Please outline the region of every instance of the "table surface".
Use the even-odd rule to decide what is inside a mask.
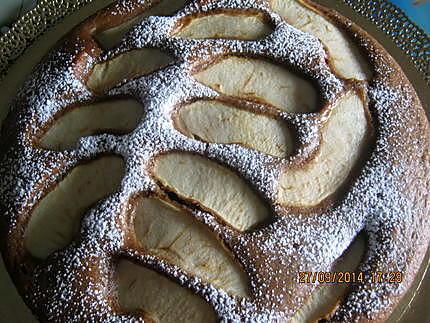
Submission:
[[[413,21],[419,26],[426,31],[427,34],[430,34],[430,0],[414,0],[416,1],[410,0],[391,0],[391,2],[401,8],[409,17]]]
[[[430,0],[390,0],[396,5],[400,7],[412,20],[429,34],[430,34]],[[0,28],[4,31],[21,15],[22,15],[37,4],[38,0],[0,0]]]

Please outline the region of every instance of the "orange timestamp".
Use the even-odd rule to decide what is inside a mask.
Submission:
[[[298,283],[317,283],[321,284],[340,283],[348,284],[351,283],[361,283],[370,281],[372,283],[401,283],[403,280],[403,273],[399,271],[387,272],[378,271],[365,273],[365,272],[340,271],[338,272],[327,272],[322,271],[318,272],[299,272],[298,277]]]

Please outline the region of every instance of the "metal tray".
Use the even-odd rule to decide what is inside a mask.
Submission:
[[[47,51],[64,35],[78,23],[101,8],[113,1],[111,0],[42,0],[36,7],[18,20],[7,33],[0,37],[0,98],[0,123],[7,113],[7,109],[16,92],[29,72],[40,60]],[[385,0],[315,0],[313,1],[336,10],[361,26],[380,42],[397,61],[413,84],[429,117],[430,113],[430,69],[429,48],[430,40],[429,35],[408,19],[401,9]],[[429,261],[430,251],[417,277],[413,287],[389,320],[395,322],[430,322],[430,278]],[[37,322],[18,294],[5,269],[0,256],[0,293],[2,297],[0,304],[0,322]]]

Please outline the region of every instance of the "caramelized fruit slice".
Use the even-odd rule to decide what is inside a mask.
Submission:
[[[306,207],[314,206],[333,193],[345,182],[353,167],[357,162],[366,142],[369,129],[368,121],[366,117],[365,106],[360,96],[356,92],[351,92],[339,99],[322,131],[322,140],[321,145],[316,157],[307,164],[286,170],[281,176],[278,197],[281,203],[289,206]]]
[[[270,104],[281,110],[294,113],[302,113],[315,111],[317,106],[317,94],[312,84],[290,72],[285,68],[265,60],[232,56],[224,58],[205,69],[195,74],[194,77],[200,82],[223,94],[248,99],[262,101]]]
[[[359,80],[365,80],[371,78],[371,69],[359,51],[358,47],[351,41],[347,38],[346,34],[323,16],[295,0],[271,0],[273,10],[283,16],[288,23],[301,30],[309,33],[320,39],[327,48],[330,60],[336,71],[344,78],[353,78]]]
[[[43,259],[47,257],[52,253],[67,246],[72,240],[79,230],[80,222],[82,216],[89,207],[99,200],[114,192],[120,184],[124,171],[124,162],[120,157],[112,156],[107,156],[76,167],[49,193],[44,197],[33,211],[24,236],[24,244],[27,250],[35,257]]]
[[[109,49],[114,47],[119,44],[121,40],[130,29],[135,25],[145,18],[154,15],[170,15],[183,7],[189,0],[161,0],[153,6],[140,15],[120,25],[103,31],[98,33],[94,36],[99,44],[105,49]],[[151,2],[157,2],[156,0]]]
[[[262,199],[255,193],[243,179],[227,168],[222,166],[217,163],[197,155],[186,153],[170,153],[157,158],[153,171],[154,175],[160,180],[162,184],[184,198],[196,201],[206,208],[212,210],[226,222],[239,230],[245,230],[265,220],[269,217],[269,211]]]
[[[175,35],[183,38],[194,39],[219,38],[249,40],[255,40],[263,38],[271,32],[272,28],[266,23],[263,15],[249,12],[240,13],[235,11],[232,12],[226,11],[227,12],[214,14],[215,13],[194,17],[185,17],[185,24]]]
[[[301,308],[297,312],[291,321],[295,323],[304,322],[318,322],[319,319],[328,319],[328,317],[336,308],[341,298],[345,296],[351,284],[350,283],[333,283],[323,284],[319,286]],[[360,234],[338,260],[331,270],[332,273],[344,273],[348,272],[349,274],[343,275],[343,279],[352,279],[351,273],[355,273],[357,279],[359,272],[356,272],[363,257],[366,249],[366,240],[364,234]]]
[[[130,311],[143,311],[152,319],[156,322],[170,323],[185,322],[199,322],[204,323],[217,322],[216,315],[211,306],[200,297],[189,290],[177,284],[158,273],[154,271],[137,265],[125,260],[119,262],[117,269],[118,294],[120,306],[125,310]]]
[[[92,90],[99,93],[102,93],[125,80],[131,79],[135,77],[145,75],[155,71],[169,64],[173,61],[173,58],[161,50],[153,48],[145,48],[141,49],[137,49],[126,52],[106,62],[95,65],[87,80],[87,86]]]
[[[221,244],[206,227],[184,211],[173,206],[161,200],[152,198],[143,198],[138,203],[134,211],[135,216],[134,225],[137,238],[143,247],[150,252],[167,260],[187,272],[208,282],[232,295],[247,297],[248,283],[246,275],[240,267],[226,251]]]
[[[131,100],[110,100],[74,108],[58,119],[55,123],[43,136],[40,141],[40,146],[46,149],[55,150],[62,150],[75,148],[79,138],[101,132],[105,132],[112,131],[122,133],[126,133],[132,131],[137,125],[143,113],[143,109],[138,102]]]
[[[236,108],[225,103],[212,100],[201,100],[182,107],[179,112],[175,120],[176,125],[182,133],[191,138],[213,143],[238,143],[267,154],[282,157],[288,156],[292,151],[294,147],[294,142],[293,135],[285,123],[268,116]]]

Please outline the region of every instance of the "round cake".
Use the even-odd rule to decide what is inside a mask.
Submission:
[[[321,320],[340,322],[387,321],[411,287],[423,263],[430,240],[430,136],[429,123],[415,91],[395,60],[365,31],[337,13],[306,0],[119,0],[81,23],[56,46],[33,71],[18,94],[2,127],[0,139],[0,207],[2,256],[20,294],[37,319],[43,322],[311,322]]]

